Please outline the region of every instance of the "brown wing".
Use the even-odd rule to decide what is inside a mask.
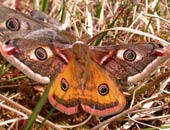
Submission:
[[[57,43],[54,44],[50,42],[44,42],[35,40],[21,39],[13,39],[15,40],[10,40],[5,43],[2,45],[0,47],[1,54],[12,64],[17,68],[27,75],[28,77],[32,78],[32,79],[42,83],[48,83],[49,81],[49,77],[51,77],[54,73],[55,72],[56,74],[60,72],[65,65],[66,65],[67,59],[60,53],[60,50],[67,48],[69,48],[70,45],[66,45]],[[59,56],[60,54],[62,55],[60,56]],[[55,53],[57,52],[58,54]],[[69,56],[69,51],[68,54]],[[44,77],[43,79],[41,78]]]
[[[120,45],[114,46],[100,47],[92,48],[93,57],[96,62],[101,65],[107,70],[109,71],[117,77],[124,81],[130,82],[134,82],[142,79],[146,77],[153,71],[161,64],[168,59],[169,51],[164,47],[159,44],[153,43],[142,43],[138,44],[134,44]]]
[[[30,32],[41,28],[48,28],[48,25],[44,23],[44,22],[37,19],[33,18],[32,17],[19,12],[9,8],[2,6],[0,8],[0,33],[1,41],[8,38],[22,38]]]
[[[60,40],[62,43],[69,44],[73,43],[76,39],[76,37],[71,33],[60,29],[60,27],[55,25],[46,23],[38,19],[28,15],[22,13],[17,11],[10,8],[4,7],[5,6],[0,6],[0,41],[3,42],[4,40],[16,38],[20,38],[35,39],[45,41],[56,41]]]

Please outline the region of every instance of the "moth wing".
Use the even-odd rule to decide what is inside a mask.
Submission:
[[[88,65],[88,70],[86,73],[85,84],[83,93],[80,99],[81,99],[81,105],[84,110],[94,115],[102,117],[115,114],[123,110],[126,105],[126,99],[120,87],[113,74],[109,72],[103,68],[93,61]]]
[[[9,40],[2,45],[0,47],[1,54],[13,65],[28,76],[29,77],[41,83],[48,83],[50,79],[49,79],[55,72],[55,74],[60,73],[63,68],[67,63],[65,62],[67,62],[65,58],[60,51],[63,51],[63,54],[66,47],[67,51],[71,45],[66,45],[58,43],[45,42],[41,41],[26,39],[12,39],[14,40]],[[70,52],[68,50],[68,56]]]
[[[168,57],[169,53],[167,49],[159,44],[153,43],[135,43],[137,44],[132,44],[120,45],[112,46],[98,47],[92,48],[92,52],[94,61],[101,65],[104,68],[113,74],[118,78],[119,78],[123,81],[128,82],[135,82],[144,79],[160,65],[169,58]]]
[[[76,39],[76,37],[71,33],[62,29],[59,28],[61,28],[58,24],[58,26],[51,24],[43,22],[43,21],[33,17],[17,11],[10,8],[4,7],[6,6],[1,6],[0,9],[0,41],[3,42],[4,40],[16,38],[22,38],[33,39],[51,42],[54,41],[59,41],[65,44],[72,44]]]
[[[0,23],[1,24],[0,29],[2,34],[1,37],[5,39],[10,38],[22,38],[30,32],[31,32],[35,30],[44,28],[48,28],[49,26],[42,21],[41,21],[30,16],[17,11],[7,7],[1,6],[0,9],[0,18],[1,16]],[[5,12],[5,16],[4,14]]]
[[[82,95],[82,91],[80,89],[80,84],[79,79],[76,74],[77,73],[71,70],[74,70],[74,64],[72,60],[70,60],[68,64],[67,64],[59,75],[55,76],[55,78],[51,86],[50,91],[48,95],[48,98],[51,104],[57,109],[68,115],[76,113],[79,111],[80,99],[80,95]]]

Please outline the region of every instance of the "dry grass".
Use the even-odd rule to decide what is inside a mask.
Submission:
[[[161,41],[164,45],[168,45],[170,30],[170,24],[169,20],[170,14],[170,3],[168,0],[156,1],[157,0],[151,1],[129,1],[125,0],[121,1],[98,0],[62,0],[51,0],[48,5],[42,0],[34,0],[34,4],[31,0],[1,0],[0,4],[14,8],[22,12],[26,12],[27,13],[33,9],[39,9],[44,11],[51,16],[52,16],[75,34],[80,39],[85,41],[96,34],[111,27],[113,31],[103,34],[103,37],[92,44],[101,45],[103,41],[115,44],[124,44],[134,42],[148,42],[152,41],[157,42]],[[42,126],[41,130],[49,130],[63,127],[56,125],[56,123],[67,128],[72,128],[72,125],[77,125],[79,129],[99,129],[97,128],[106,129],[145,129],[143,130],[152,129],[170,129],[170,109],[169,96],[170,92],[169,64],[167,63],[154,73],[154,75],[145,81],[140,82],[134,85],[122,86],[124,91],[126,91],[128,102],[126,110],[116,116],[104,118],[100,118],[92,116],[89,120],[85,120],[90,116],[86,113],[82,112],[74,115],[68,116],[56,110],[51,114],[46,123]],[[26,123],[26,120],[35,106],[46,86],[34,82],[24,77],[22,73],[10,66],[11,65],[0,56],[0,100],[1,98],[0,107],[0,129],[12,129],[10,130],[18,129],[22,130]],[[47,102],[43,107],[43,108],[40,114],[42,117],[39,116],[34,124],[34,129],[37,129],[40,123],[49,111],[51,107]],[[142,32],[135,32],[132,28]],[[127,27],[126,28],[115,28],[118,27]],[[41,92],[37,91],[42,88]],[[151,36],[147,34],[153,34]],[[147,33],[140,33],[145,32]]]

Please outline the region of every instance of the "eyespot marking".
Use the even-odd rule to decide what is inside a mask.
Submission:
[[[135,51],[128,49],[124,51],[123,56],[124,60],[128,61],[132,62],[130,61],[135,61],[136,57],[136,55]]]
[[[107,84],[101,84],[100,86],[99,84],[98,91],[101,96],[104,96],[108,94],[109,92],[109,88]]]
[[[134,62],[138,61],[142,59],[142,55],[136,51],[135,51],[131,49],[121,49],[117,51],[116,57],[122,60],[124,60],[130,62]]]
[[[48,57],[48,55],[45,49],[41,47],[39,47],[35,49],[35,55],[37,58],[38,59],[42,61],[47,59]]]
[[[6,21],[6,25],[7,29],[9,29],[11,31],[19,31],[21,26],[21,25],[20,21],[16,18],[10,18]]]
[[[36,47],[36,48],[31,50],[27,52],[24,52],[27,54],[24,54],[30,57],[30,59],[37,61],[44,61],[48,59],[53,56],[53,52],[52,51],[49,47],[43,46],[38,46],[40,47]]]
[[[62,78],[61,83],[61,88],[63,91],[67,91],[69,89],[69,85],[66,79]]]

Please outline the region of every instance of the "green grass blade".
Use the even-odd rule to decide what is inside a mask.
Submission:
[[[96,13],[96,17],[99,18],[100,18],[100,16],[101,14],[103,1],[102,0],[100,1],[99,2],[97,6]]]
[[[24,75],[20,75],[22,76],[18,76],[10,79],[7,81],[13,81],[25,78],[27,77]]]
[[[42,0],[41,11],[43,12],[47,12],[48,7],[49,3],[49,0]]]
[[[47,119],[51,116],[49,115],[53,115],[51,114],[57,109],[54,107],[53,106],[45,118],[45,120],[43,120],[43,122],[38,126],[37,130],[41,130],[41,128],[42,128],[44,123],[46,120]]]
[[[160,1],[158,0],[158,2],[157,2],[155,7],[153,13],[156,12],[158,12],[159,6]],[[145,30],[146,32],[148,30],[150,23],[151,25],[152,18],[153,17],[150,18]]]
[[[62,8],[61,21],[59,22],[64,23],[66,14],[65,15],[66,11],[66,6],[67,4],[66,3],[68,2],[64,1],[63,2]]]
[[[115,23],[117,19],[121,16],[124,9],[121,10],[121,11],[112,22],[108,25],[108,29],[114,26]],[[102,34],[101,35],[96,41],[95,45],[99,45],[102,39],[106,36],[108,32],[107,31]]]
[[[35,120],[37,116],[40,112],[42,107],[45,103],[50,89],[51,84],[52,86],[53,80],[50,80],[52,81],[48,84],[47,88],[40,99],[33,111],[32,115],[29,117],[28,122],[26,125],[25,129],[23,130],[31,130],[34,122],[35,122]]]

